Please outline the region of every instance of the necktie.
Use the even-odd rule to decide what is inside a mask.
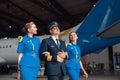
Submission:
[[[58,48],[60,48],[60,44],[58,39],[56,39],[57,44]]]

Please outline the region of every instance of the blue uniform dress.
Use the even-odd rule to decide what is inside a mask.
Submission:
[[[68,75],[70,80],[79,80],[79,76],[81,67],[80,64],[81,52],[79,46],[75,44],[71,43],[70,42],[67,46],[68,57],[68,61],[66,65]]]
[[[37,77],[40,66],[39,52],[40,44],[40,39],[38,38],[32,37],[32,38],[27,35],[26,36],[25,35],[21,41],[19,41],[17,52],[18,54],[21,53],[24,55],[22,57],[19,64],[20,68],[20,69],[22,80],[36,80],[36,76]]]

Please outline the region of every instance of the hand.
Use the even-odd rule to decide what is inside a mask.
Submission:
[[[20,71],[18,69],[17,80],[21,80],[21,78]]]
[[[83,76],[86,78],[88,78],[88,74],[85,72]]]
[[[46,56],[50,55],[50,52],[44,52],[42,53]]]
[[[57,55],[57,61],[61,63],[65,60],[64,59]]]
[[[68,57],[68,53],[66,52],[65,51],[65,56]]]
[[[63,58],[63,60],[66,56],[65,52],[62,50],[62,51],[57,53],[59,57]]]

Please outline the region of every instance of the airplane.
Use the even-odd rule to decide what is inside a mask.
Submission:
[[[120,14],[119,16],[120,11],[120,7],[119,5],[120,1],[118,0],[99,0],[92,10],[89,13],[83,21],[83,22],[78,25],[77,29],[73,30],[78,34],[78,41],[77,43],[80,47],[83,54],[83,55],[91,53],[98,53],[104,49],[115,44],[119,43],[120,41]],[[64,31],[64,32],[68,34],[67,31]]]
[[[120,0],[99,0],[92,10],[90,12],[82,22],[83,23],[81,23],[74,27],[61,32],[60,37],[63,40],[67,42],[69,42],[68,37],[69,33],[73,31],[77,33],[78,35],[78,40],[77,44],[80,46],[82,53],[82,55],[84,55],[92,53],[98,53],[104,49],[108,47],[116,44],[120,42],[120,35],[118,35],[119,31],[120,15],[119,16],[120,10],[120,5],[119,7]],[[0,64],[6,64],[10,65],[17,64],[17,56],[18,54],[16,52],[18,41],[18,40],[16,37],[15,39],[11,38],[9,39],[1,39],[0,42]],[[44,35],[42,36],[38,36],[41,40],[45,38],[51,36],[49,35]],[[116,32],[117,30],[117,34],[115,34]]]

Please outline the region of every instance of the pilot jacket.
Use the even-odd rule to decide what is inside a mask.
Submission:
[[[81,52],[79,46],[75,44],[71,43],[70,42],[67,46],[68,58],[68,62],[66,64],[67,70],[70,80],[78,80],[79,78],[80,70],[81,66],[80,66]]]
[[[65,42],[61,40],[59,40],[60,42],[60,48],[58,48],[56,44],[52,38],[53,37],[49,37],[49,38],[44,39],[41,44],[40,55],[41,60],[45,61],[45,75],[49,75],[47,76],[52,75],[59,75],[60,74],[65,75],[66,73],[65,62],[60,63],[60,62],[57,61],[57,54],[58,52],[64,50],[62,51],[66,51],[66,49]],[[52,55],[52,60],[51,61],[47,61],[47,57],[43,54],[42,53],[47,51],[51,53],[49,54]]]
[[[19,64],[20,68],[20,71],[22,76],[22,80],[36,80],[36,76],[37,77],[40,66],[40,62],[39,58],[38,54],[39,56],[40,41],[40,39],[39,38],[31,37],[30,37],[27,35],[23,37],[21,41],[19,41],[18,47],[17,50],[18,55],[20,53],[24,54],[23,55],[21,59]]]

